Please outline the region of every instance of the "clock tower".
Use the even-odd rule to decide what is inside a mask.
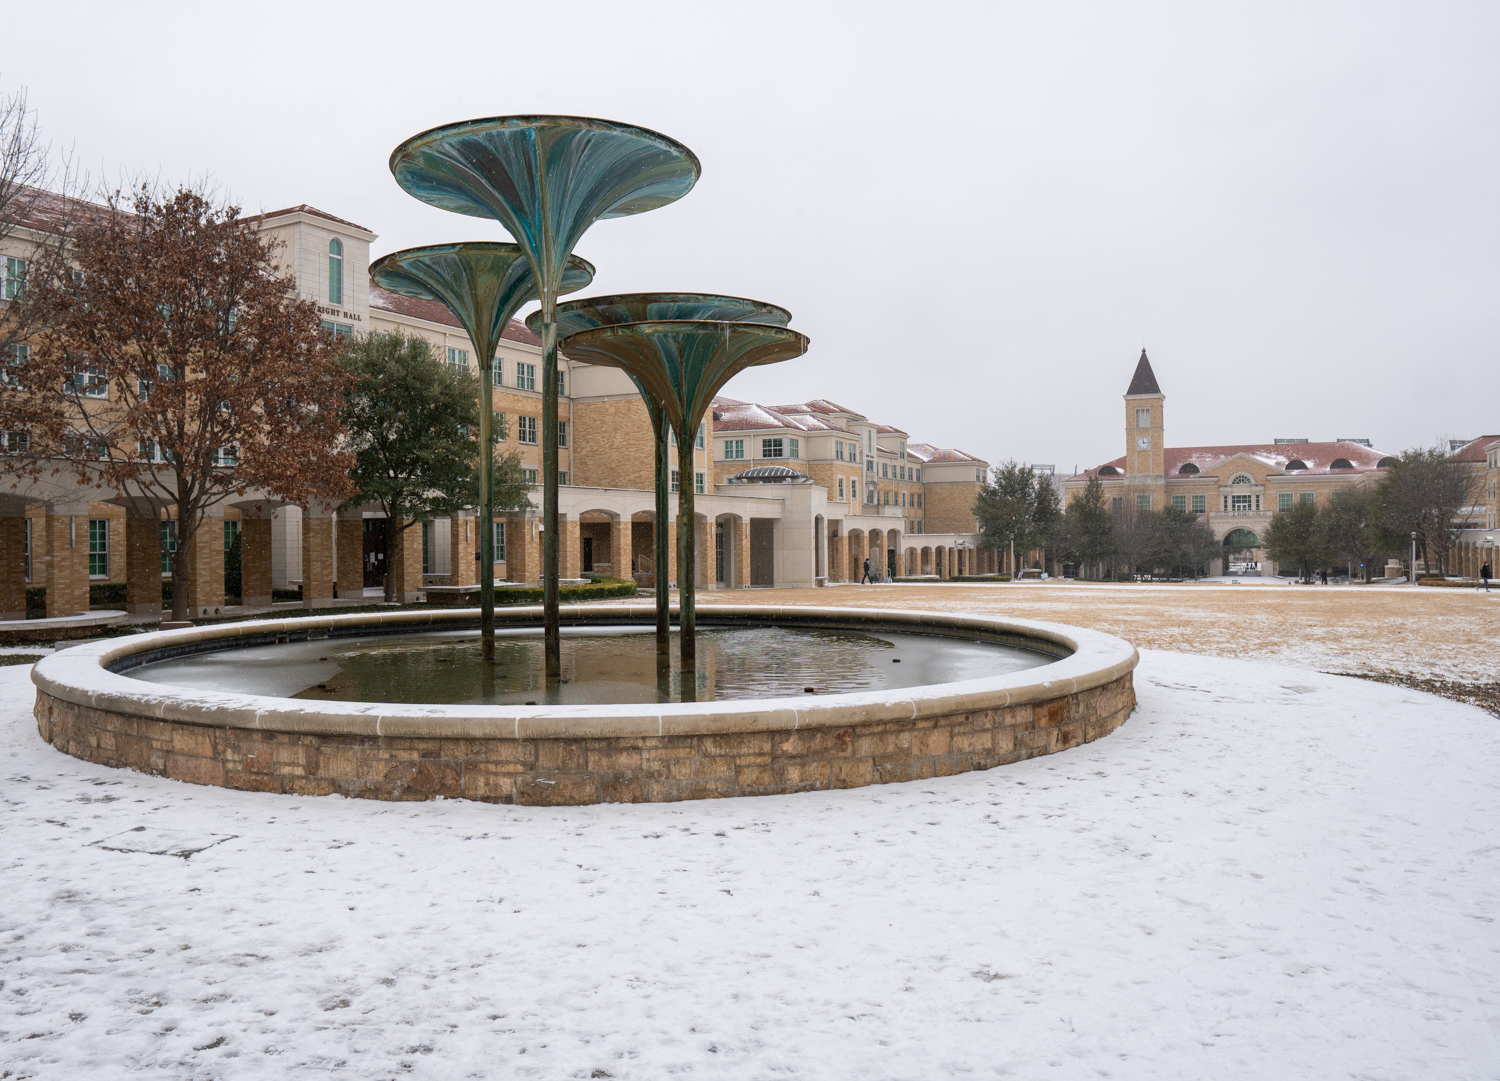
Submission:
[[[1160,389],[1144,348],[1124,398],[1126,418],[1125,486],[1139,490],[1139,495],[1152,494],[1151,509],[1163,510],[1165,491],[1164,437],[1164,395]]]

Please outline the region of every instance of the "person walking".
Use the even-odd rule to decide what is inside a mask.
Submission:
[[[863,575],[861,585],[870,584],[870,562],[868,558],[866,558],[863,563]]]
[[[1490,591],[1489,581],[1492,575],[1491,563],[1485,562],[1480,569],[1480,576],[1483,587],[1486,592]]]

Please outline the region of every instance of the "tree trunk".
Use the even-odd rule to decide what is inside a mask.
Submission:
[[[184,529],[184,521],[188,519],[187,509],[180,501],[177,505],[176,533],[176,549],[171,558],[173,591],[172,610],[172,620],[181,621],[188,619],[189,567],[189,556],[191,537]]]
[[[387,524],[384,533],[384,561],[385,565],[384,580],[384,602],[393,603],[397,601],[397,584],[395,576],[395,557],[399,543],[399,533],[397,527],[399,520],[399,506],[390,506],[388,510]]]

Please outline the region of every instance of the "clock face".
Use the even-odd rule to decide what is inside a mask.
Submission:
[[[1149,435],[1142,435],[1137,437],[1136,445],[1138,449],[1150,449],[1151,443]]]

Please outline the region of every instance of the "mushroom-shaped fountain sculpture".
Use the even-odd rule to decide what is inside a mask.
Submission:
[[[567,340],[569,356],[578,361],[621,368],[656,402],[677,439],[682,480],[679,486],[678,515],[679,616],[684,696],[690,695],[687,673],[696,662],[694,565],[695,557],[693,458],[696,431],[716,394],[732,376],[749,367],[779,362],[800,356],[808,350],[808,337],[781,326],[743,322],[674,320],[607,325],[573,335]]]
[[[475,242],[421,247],[394,252],[378,259],[370,268],[370,275],[376,284],[392,293],[442,302],[465,329],[476,350],[480,371],[478,500],[480,529],[479,576],[483,658],[490,662],[494,656],[493,494],[492,365],[496,349],[509,320],[522,305],[537,298],[537,284],[530,262],[519,246],[505,243]],[[560,292],[569,293],[585,287],[593,278],[594,267],[579,257],[570,257],[561,278]]]
[[[683,145],[649,129],[599,119],[565,116],[510,116],[467,121],[438,127],[407,140],[393,152],[389,164],[398,183],[416,198],[453,212],[496,219],[511,233],[536,271],[542,318],[543,363],[542,380],[543,524],[542,562],[545,671],[548,680],[560,677],[557,433],[558,408],[556,307],[569,257],[582,235],[595,221],[657,209],[687,194],[702,171],[696,157]]]
[[[602,326],[655,321],[702,320],[751,323],[784,326],[792,319],[790,313],[777,306],[750,299],[709,294],[685,293],[639,293],[576,299],[557,306],[559,348],[568,350],[571,336]],[[669,518],[669,428],[663,408],[646,386],[631,375],[648,411],[655,444],[655,492],[654,547],[657,651],[659,658],[668,655],[669,590],[668,585],[669,541],[665,526]],[[542,318],[538,311],[525,320],[529,329],[538,334]]]

